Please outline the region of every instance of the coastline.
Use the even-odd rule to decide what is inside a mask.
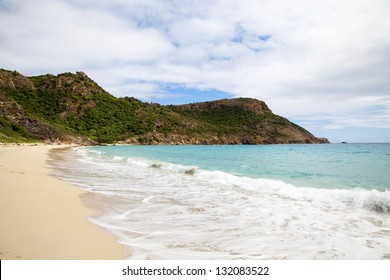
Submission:
[[[0,150],[0,259],[23,259],[46,260],[52,259],[65,260],[97,259],[99,260],[114,259],[118,260],[126,258],[125,247],[118,243],[116,238],[103,229],[86,220],[88,216],[92,216],[96,213],[83,205],[80,196],[86,192],[73,185],[50,176],[46,162],[49,157],[49,150],[56,148],[61,148],[65,146],[43,145],[1,145]]]

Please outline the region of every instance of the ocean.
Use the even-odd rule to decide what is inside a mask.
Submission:
[[[290,145],[134,146],[77,147],[59,154],[55,149],[56,159],[50,162],[53,174],[62,179],[72,182],[88,192],[82,197],[83,203],[99,211],[97,216],[89,218],[92,222],[106,229],[117,237],[120,242],[129,248],[129,259],[299,259],[303,260],[326,259],[390,259],[390,144],[337,144],[303,145]]]

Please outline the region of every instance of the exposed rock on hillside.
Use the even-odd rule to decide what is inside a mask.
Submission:
[[[171,144],[253,144],[276,143],[327,143],[327,139],[317,138],[301,127],[273,113],[263,101],[249,98],[228,99],[174,106],[164,106],[142,102],[134,98],[116,98],[108,93],[82,72],[61,74],[57,76],[49,75],[26,77],[15,71],[0,70],[0,116],[3,120],[0,124],[0,133],[6,134],[10,127],[1,132],[2,124],[16,124],[26,129],[31,136],[48,141],[74,142],[83,144],[100,143]]]
[[[25,128],[30,135],[31,138],[39,140],[38,139],[49,142],[56,142],[84,144],[93,144],[87,137],[64,131],[48,123],[43,120],[39,120],[33,117],[31,117],[25,112],[24,108],[5,92],[10,89],[16,91],[21,91],[26,92],[31,91],[35,91],[36,89],[33,83],[27,78],[16,72],[0,71],[0,117],[9,122]]]

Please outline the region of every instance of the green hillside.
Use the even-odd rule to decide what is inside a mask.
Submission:
[[[142,102],[132,97],[118,98],[112,96],[82,72],[61,74],[57,76],[49,75],[26,77],[15,71],[0,70],[0,142],[48,141],[59,141],[83,144],[116,143],[157,144],[243,144],[282,143],[321,143],[327,141],[315,137],[307,131],[283,118],[272,113],[264,102],[248,98],[229,99],[176,106],[164,106]]]

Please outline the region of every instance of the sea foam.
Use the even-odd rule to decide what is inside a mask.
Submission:
[[[69,160],[68,165],[63,163],[55,168],[56,174],[100,196],[99,203],[105,214],[89,219],[118,236],[120,242],[130,247],[131,259],[312,259],[375,259],[388,258],[390,251],[390,191],[358,189],[331,189],[295,186],[280,180],[261,178],[250,178],[216,170],[208,170],[197,167],[135,157],[113,156],[98,153],[92,149],[80,148],[76,150],[78,156]],[[73,169],[76,159],[79,165]]]

